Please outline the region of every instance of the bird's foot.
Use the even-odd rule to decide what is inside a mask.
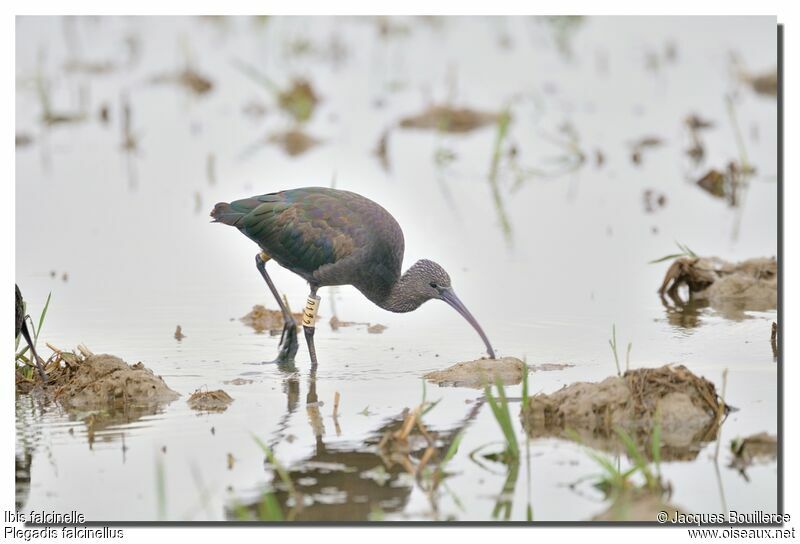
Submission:
[[[278,364],[288,364],[294,362],[294,358],[298,350],[299,346],[297,335],[297,325],[293,321],[285,323],[281,338],[277,357],[271,362]]]

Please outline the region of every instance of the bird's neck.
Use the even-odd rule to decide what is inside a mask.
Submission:
[[[418,282],[417,273],[413,268],[408,270],[393,283],[390,288],[378,297],[374,298],[370,297],[377,305],[386,310],[397,313],[403,313],[415,310],[422,304],[428,300],[428,297],[421,296],[415,287]]]

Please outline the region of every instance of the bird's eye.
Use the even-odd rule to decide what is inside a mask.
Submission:
[[[438,287],[437,283],[435,282],[431,282],[430,285],[432,288],[437,289]]]

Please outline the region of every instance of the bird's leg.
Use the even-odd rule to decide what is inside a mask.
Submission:
[[[266,272],[265,265],[266,261],[269,260],[269,256],[264,253],[258,253],[255,258],[257,268],[268,286],[278,304],[283,316],[284,323],[279,346],[279,352],[275,362],[278,363],[286,363],[293,360],[299,346],[297,339],[297,331],[296,324],[291,314],[282,299],[273,282]]]
[[[309,351],[311,362],[312,370],[317,368],[317,360],[314,343],[315,322],[317,312],[319,305],[320,297],[316,295],[317,287],[312,286],[310,294],[307,300],[307,303],[303,313],[303,327]]]

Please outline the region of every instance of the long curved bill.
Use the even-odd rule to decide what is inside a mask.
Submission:
[[[442,299],[452,307],[471,324],[484,342],[488,353],[492,360],[496,358],[494,351],[486,335],[478,322],[456,295],[452,289],[447,289],[441,293]]]

